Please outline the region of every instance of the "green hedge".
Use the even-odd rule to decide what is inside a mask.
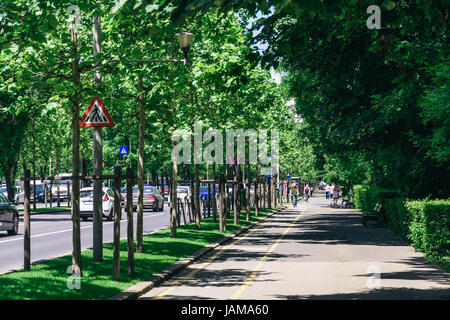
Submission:
[[[445,257],[450,257],[450,200],[418,200],[410,201],[403,198],[399,197],[399,192],[395,190],[389,190],[371,186],[355,185],[353,188],[353,200],[357,208],[364,213],[371,213],[376,203],[382,203],[384,212],[386,225],[394,234],[407,241],[415,248],[432,258]]]
[[[407,201],[405,205],[410,221],[408,238],[416,249],[423,252],[430,257],[450,256],[450,200],[425,200],[421,201]]]
[[[409,228],[409,216],[407,211],[405,207],[405,203],[406,199],[402,198],[393,198],[391,199],[386,199],[384,203],[386,216],[387,226],[392,232],[404,240],[408,240]]]
[[[394,198],[399,197],[400,193],[399,191],[380,188],[375,186],[371,186],[355,185],[353,188],[353,201],[356,207],[364,213],[371,213],[377,203],[383,204],[383,209],[385,206],[385,200]]]

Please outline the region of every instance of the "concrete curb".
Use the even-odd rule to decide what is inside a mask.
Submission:
[[[192,255],[182,259],[165,269],[159,273],[154,275],[143,281],[136,284],[122,292],[106,300],[134,300],[175,275],[199,259],[219,246],[241,234],[246,232],[250,229],[263,222],[275,214],[287,209],[287,205],[271,213],[257,221],[250,224],[250,225],[237,230],[230,235],[222,238],[215,242],[208,245],[197,251]]]

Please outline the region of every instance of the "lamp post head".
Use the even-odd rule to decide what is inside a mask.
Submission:
[[[194,34],[190,32],[186,31],[182,31],[182,32],[176,34],[176,36],[180,45],[181,49],[184,53],[185,65],[187,61],[187,56],[194,38]]]

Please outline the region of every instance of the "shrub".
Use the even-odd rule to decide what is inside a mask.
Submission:
[[[405,207],[408,213],[410,221],[409,226],[409,232],[408,239],[411,240],[413,246],[431,257],[450,256],[450,200],[425,200],[421,201],[408,201],[405,203]]]
[[[408,240],[409,226],[409,218],[408,213],[405,207],[405,198],[393,198],[391,199],[386,199],[384,203],[386,216],[387,226],[392,232],[404,240]]]
[[[392,190],[380,188],[375,186],[371,186],[355,185],[353,188],[353,201],[356,207],[364,213],[371,213],[375,207],[376,203],[381,203],[385,209],[385,200],[394,198],[399,196],[400,192],[396,190]]]

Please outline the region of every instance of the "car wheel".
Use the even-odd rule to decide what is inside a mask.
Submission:
[[[19,219],[18,215],[14,215],[13,224],[13,229],[7,231],[8,235],[16,235],[18,233],[19,225]]]
[[[110,210],[110,211],[109,215],[107,217],[107,221],[112,221],[114,217],[114,211],[112,207]]]

